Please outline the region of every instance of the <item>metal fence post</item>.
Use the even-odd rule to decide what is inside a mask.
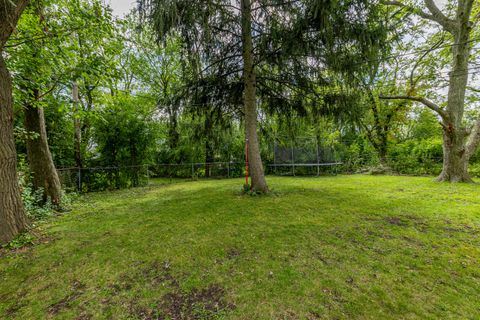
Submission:
[[[317,176],[320,176],[320,151],[319,147],[318,138],[316,142],[317,146]]]
[[[277,175],[276,157],[276,151],[277,147],[276,142],[276,138],[275,136],[274,141],[273,155],[274,169],[274,174]]]
[[[82,180],[81,173],[81,169],[79,166],[78,171],[78,190],[80,194],[82,191]]]
[[[191,165],[192,175],[192,179],[194,179],[194,164],[192,161]]]
[[[292,173],[294,177],[295,175],[295,166],[294,153],[294,149],[293,144],[291,148],[292,160]]]

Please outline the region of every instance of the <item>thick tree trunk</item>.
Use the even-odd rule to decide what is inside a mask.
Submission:
[[[26,228],[27,224],[27,220],[25,215],[21,197],[17,174],[17,167],[16,151],[13,130],[13,107],[11,79],[0,51],[0,243],[4,243],[9,241]]]
[[[3,1],[0,5],[0,243],[4,243],[9,241],[26,228],[27,222],[22,202],[21,197],[17,174],[16,151],[13,130],[13,108],[12,87],[11,78],[2,55],[3,48],[17,24],[19,18],[29,0],[13,0],[11,1]]]
[[[256,77],[254,68],[252,34],[251,25],[252,21],[251,12],[251,4],[250,0],[242,0],[242,5],[241,9],[242,17],[241,21],[243,52],[243,58],[244,104],[246,135],[249,153],[249,170],[251,177],[251,189],[255,191],[264,192],[268,192],[268,187],[265,178],[258,139],[257,132],[257,118],[256,95]]]
[[[470,37],[471,31],[471,25],[469,19],[471,13],[472,1],[469,0],[465,1],[459,1],[456,19],[457,29],[452,32],[455,41],[452,47],[453,64],[449,77],[449,87],[446,111],[447,115],[443,120],[443,169],[437,180],[443,182],[470,182],[472,181],[468,173],[468,157],[466,153],[467,145],[467,137],[463,122],[466,89],[468,80],[468,64],[471,47]]]
[[[444,128],[443,137],[443,166],[441,174],[437,177],[437,181],[442,182],[473,182],[468,173],[468,159],[465,152],[465,135],[452,128],[454,126],[449,126]]]
[[[27,155],[31,171],[32,171],[34,188],[37,189],[43,188],[45,202],[49,198],[53,204],[60,205],[61,198],[62,194],[60,181],[50,152],[47,136],[43,108],[37,108],[30,104],[25,106],[25,126],[27,131],[36,133],[36,137],[27,140]]]

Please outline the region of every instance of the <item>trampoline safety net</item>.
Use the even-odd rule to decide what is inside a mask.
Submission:
[[[338,158],[333,147],[329,146],[320,145],[315,138],[304,138],[289,142],[275,141],[274,146],[274,162],[268,166],[274,173],[280,175],[310,175],[335,174],[337,166],[342,164]]]

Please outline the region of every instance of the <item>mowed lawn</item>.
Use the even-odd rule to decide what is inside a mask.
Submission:
[[[241,196],[242,180],[214,180],[153,185],[149,187],[91,194],[81,197],[75,204],[73,210],[42,225],[43,238],[33,247],[4,255],[0,259],[0,319],[480,319],[480,189],[479,185],[437,184],[432,178],[353,175],[315,178],[268,177],[273,193],[267,196]]]

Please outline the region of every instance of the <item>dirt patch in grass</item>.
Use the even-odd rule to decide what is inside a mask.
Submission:
[[[226,302],[225,295],[225,289],[217,284],[212,284],[204,288],[199,289],[195,288],[188,292],[176,291],[167,294],[163,296],[159,305],[158,306],[158,310],[163,317],[167,319],[214,319],[235,307],[233,304]],[[163,319],[161,316],[159,319]]]
[[[18,311],[19,310],[23,307],[26,306],[26,303],[22,302],[17,302],[5,310],[5,315],[7,318],[13,318]]]
[[[124,291],[129,291],[133,290],[139,286],[148,286],[153,288],[162,287],[166,288],[167,292],[160,297],[149,302],[147,306],[137,295],[121,304],[126,306],[131,317],[138,319],[150,320],[159,319],[184,320],[191,319],[216,319],[220,318],[230,310],[234,309],[235,305],[227,300],[227,293],[224,287],[216,283],[209,284],[204,287],[199,287],[186,290],[182,288],[182,283],[186,280],[187,274],[176,273],[168,261],[163,262],[155,261],[139,268],[136,272],[121,275],[117,281],[109,286],[115,296]],[[111,301],[107,299],[107,304]]]
[[[230,247],[226,252],[226,257],[230,260],[234,259],[240,256],[242,252],[241,251],[241,250],[235,247]]]
[[[394,225],[402,227],[411,227],[415,228],[421,232],[425,232],[428,230],[429,226],[422,218],[412,215],[408,214],[404,215],[394,216],[385,217],[385,221],[392,225]]]
[[[82,312],[82,313],[75,318],[75,320],[88,320],[93,319],[93,316],[85,311]]]
[[[387,217],[386,220],[389,223],[393,225],[405,227],[409,225],[408,221],[406,221],[403,217],[393,216],[391,217]]]
[[[476,235],[480,233],[480,229],[478,225],[458,224],[453,223],[451,220],[446,219],[445,221],[445,225],[443,226],[443,230],[447,233],[453,233],[453,234],[457,233],[461,233],[473,235]]]
[[[72,292],[59,301],[50,305],[48,308],[48,313],[51,315],[56,315],[62,311],[71,307],[71,303],[75,301],[78,298],[84,293],[85,285],[79,281],[75,280],[72,284]]]

